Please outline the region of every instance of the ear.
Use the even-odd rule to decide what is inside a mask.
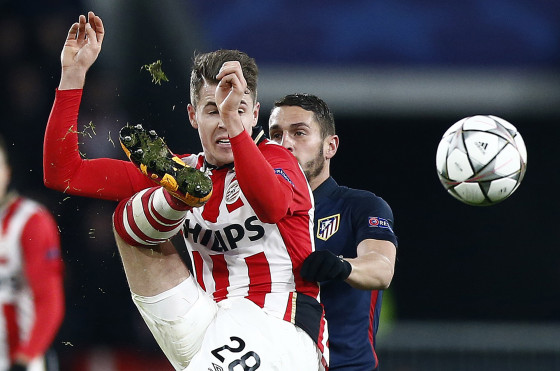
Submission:
[[[260,103],[258,102],[257,101],[253,108],[253,123],[252,125],[253,127],[257,125],[258,121],[259,114],[260,110]]]
[[[188,112],[188,115],[191,126],[195,129],[198,129],[198,124],[196,118],[196,111],[195,107],[191,104],[188,104],[187,108]]]
[[[339,139],[338,135],[329,135],[325,140],[325,147],[324,154],[326,158],[326,159],[330,159],[335,156],[336,153],[339,145]]]

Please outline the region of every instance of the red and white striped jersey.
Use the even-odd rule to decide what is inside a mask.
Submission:
[[[299,276],[300,265],[307,255],[314,249],[313,230],[313,210],[312,193],[297,162],[282,160],[280,156],[271,155],[274,159],[269,160],[277,173],[281,175],[292,190],[294,200],[290,207],[289,216],[281,219],[276,223],[269,223],[261,221],[252,207],[238,181],[235,167],[225,167],[218,169],[208,169],[213,182],[213,194],[210,200],[204,207],[192,209],[187,215],[183,229],[183,235],[192,254],[193,266],[199,284],[218,301],[231,297],[247,297],[270,313],[283,319],[287,307],[288,293],[296,291],[317,298],[318,289],[316,284],[303,281]],[[272,142],[266,141],[258,146],[266,158],[268,153],[274,154],[278,149],[285,150]],[[196,166],[203,162],[203,156],[199,153],[182,159],[190,165]],[[253,182],[259,183],[259,171],[255,171]],[[296,176],[287,175],[295,171],[301,173]],[[267,151],[268,146],[277,147]]]
[[[0,209],[0,369],[8,369],[10,360],[16,352],[26,354],[31,358],[41,356],[49,346],[62,320],[63,310],[62,279],[62,265],[57,227],[49,213],[40,204],[28,199],[14,196],[9,198]]]
[[[214,186],[212,201],[202,208],[197,208],[188,214],[184,224],[183,233],[187,244],[193,253],[194,270],[199,284],[218,301],[230,297],[246,297],[277,317],[284,318],[289,292],[298,291],[316,297],[318,292],[315,287],[297,282],[294,270],[305,256],[304,251],[308,254],[312,248],[312,205],[302,204],[298,215],[291,218],[301,218],[306,223],[296,223],[290,218],[286,218],[275,224],[265,223],[259,220],[239,186],[235,171],[226,168],[212,171]],[[309,192],[306,185],[304,192]]]
[[[294,156],[286,149],[265,139],[256,140],[257,146],[246,131],[230,139],[234,158],[234,167],[210,169],[214,192],[205,206],[188,212],[183,231],[192,259],[194,272],[200,285],[218,301],[232,296],[247,297],[272,315],[295,324],[307,332],[318,344],[321,351],[326,351],[326,329],[323,309],[318,300],[319,288],[317,283],[304,281],[299,274],[303,260],[314,250],[313,229],[313,196],[303,173]],[[126,199],[147,188],[153,187],[154,183],[129,162],[105,158],[85,160],[79,156],[76,130],[78,110],[83,90],[57,91],[45,136],[43,165],[46,185],[69,194],[119,201]],[[207,168],[203,154],[180,155],[188,165],[198,168]],[[261,134],[256,129],[253,134]]]
[[[243,181],[233,166],[214,169],[208,168],[201,154],[184,157],[183,161],[192,166],[206,168],[213,180],[213,195],[205,206],[193,209],[187,213],[182,232],[192,260],[194,273],[201,287],[217,301],[233,297],[245,297],[261,307],[266,313],[299,325],[309,332],[314,340],[321,342],[326,339],[323,334],[324,328],[314,328],[313,324],[299,323],[295,317],[309,315],[314,302],[319,300],[318,284],[304,281],[299,273],[303,260],[314,250],[313,227],[313,217],[314,209],[312,192],[296,159],[282,147],[265,139],[257,146],[276,174],[286,185],[284,192],[291,192],[292,201],[285,216],[274,222],[261,221],[258,211],[254,210],[246,194]],[[270,191],[260,187],[260,170],[254,169],[250,192],[259,188],[263,194]],[[305,300],[305,295],[316,300]],[[315,322],[324,324],[324,318]],[[324,343],[318,346],[324,352]]]

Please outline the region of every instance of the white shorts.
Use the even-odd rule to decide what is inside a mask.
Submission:
[[[191,276],[176,287],[153,297],[144,297],[132,294],[133,300],[158,343],[176,370],[266,371],[271,370],[324,370],[321,360],[322,356],[313,340],[301,329],[290,323],[267,314],[259,307],[246,298],[230,298],[217,303],[201,289]]]

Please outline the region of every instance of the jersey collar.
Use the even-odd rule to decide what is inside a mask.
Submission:
[[[263,129],[261,125],[257,125],[253,127],[252,134],[252,138],[257,146],[263,141],[267,139]],[[213,165],[207,162],[206,157],[204,160],[204,165],[203,169],[208,171],[219,170],[223,169],[234,170],[234,163],[231,163],[220,166]]]
[[[313,191],[313,194],[315,198],[327,196],[334,190],[338,187],[338,183],[333,179],[335,178],[329,177]]]

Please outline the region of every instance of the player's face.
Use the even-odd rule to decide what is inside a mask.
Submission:
[[[6,161],[6,159],[4,153],[0,151],[0,200],[2,200],[6,194],[7,190],[10,180],[10,169]]]
[[[313,112],[304,110],[303,108],[296,106],[283,106],[274,108],[269,119],[269,131],[271,140],[275,141],[283,146],[293,153],[302,167],[307,178],[310,182],[321,173],[325,165],[324,147],[325,143],[321,136],[319,125],[314,118]]]
[[[211,165],[222,166],[233,162],[233,153],[226,128],[221,119],[218,110],[215,97],[216,85],[205,83],[201,88],[198,102],[196,107],[189,105],[189,118],[192,126],[198,131],[206,159]],[[245,94],[239,106],[239,115],[243,123],[245,130],[252,135],[252,128],[258,123],[259,103],[254,103],[250,94]]]

